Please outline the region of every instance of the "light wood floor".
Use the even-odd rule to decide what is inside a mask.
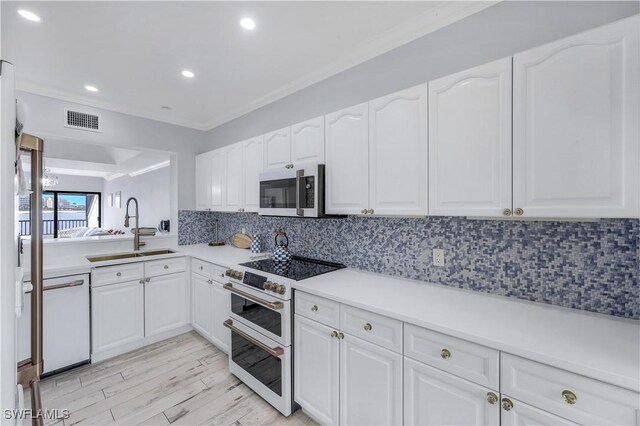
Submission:
[[[70,417],[61,421],[50,420],[44,423],[68,426],[74,424],[103,425],[109,424],[126,425],[142,424],[151,425],[196,425],[205,424],[245,426],[254,425],[316,425],[313,421],[300,411],[286,418],[228,372],[228,357],[193,331],[96,364],[84,366],[43,380],[41,384],[41,393],[44,409],[69,409]],[[25,406],[30,407],[27,394]]]

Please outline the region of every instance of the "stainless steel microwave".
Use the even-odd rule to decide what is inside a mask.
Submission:
[[[316,163],[302,165],[296,169],[274,170],[264,172],[260,174],[260,199],[259,214],[273,216],[314,217],[324,216],[325,184],[325,165]]]

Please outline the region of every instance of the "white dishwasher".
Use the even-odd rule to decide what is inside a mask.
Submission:
[[[45,279],[43,285],[43,373],[49,373],[90,360],[90,317],[89,274],[83,274]],[[25,295],[24,309],[18,321],[18,361],[30,358],[30,334],[31,292]]]

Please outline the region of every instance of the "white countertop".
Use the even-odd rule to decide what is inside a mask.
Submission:
[[[450,287],[349,269],[344,269],[294,283],[295,289],[320,296],[494,348],[640,392],[640,322],[615,317],[458,289]]]
[[[294,283],[295,289],[327,298],[460,338],[581,374],[632,390],[640,393],[640,321],[629,320],[598,314],[470,291],[439,285],[350,269],[344,269]],[[89,272],[93,267],[182,256],[188,256],[227,267],[250,261],[251,251],[228,246],[210,247],[205,244],[174,247],[176,254],[93,263],[78,255],[62,258],[54,265],[45,265],[45,277]]]

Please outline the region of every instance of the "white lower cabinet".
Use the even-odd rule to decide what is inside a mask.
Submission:
[[[92,287],[92,304],[91,308],[92,320],[92,353],[97,353],[140,340],[144,339],[144,285],[138,280],[96,287]]]
[[[500,421],[499,394],[491,390],[405,357],[404,362],[404,423],[408,425],[498,425]]]
[[[150,336],[164,332],[187,324],[187,291],[186,274],[183,272],[173,274],[148,278],[145,281],[144,301],[145,323],[145,336]]]
[[[578,424],[552,414],[508,397],[503,397],[502,402],[507,408],[503,407],[501,417],[501,425],[506,426],[574,426]]]
[[[398,354],[345,333],[340,342],[340,424],[349,425],[399,425],[403,424],[402,401],[402,356]]]
[[[340,377],[339,360],[340,341],[331,335],[336,330],[296,314],[294,321],[294,340],[295,344],[294,357],[295,372],[294,377],[294,393],[296,401],[303,407],[306,412],[322,424],[338,425],[339,417],[339,381]]]
[[[221,279],[224,275],[224,268],[194,260],[192,264],[191,287],[191,323],[194,329],[224,352],[228,353],[230,342],[230,331],[222,324],[229,318],[230,302],[230,293],[224,289]]]

